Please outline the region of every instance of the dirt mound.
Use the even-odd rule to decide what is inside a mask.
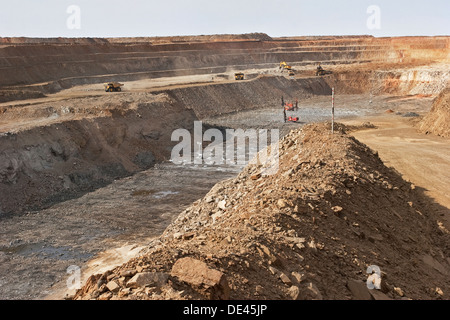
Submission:
[[[346,134],[338,124],[335,134],[331,136],[329,123],[309,126],[291,132],[280,141],[279,171],[275,174],[263,176],[261,166],[249,165],[235,178],[219,183],[204,197],[180,214],[161,236],[152,242],[142,256],[103,274],[91,276],[85,285],[73,298],[80,299],[386,299],[392,298],[433,299],[449,299],[450,287],[447,280],[450,271],[448,231],[436,223],[436,219],[428,209],[429,201],[415,188],[405,181],[394,170],[387,168],[372,150]],[[368,290],[365,282],[370,275],[367,270],[369,266],[377,266],[381,280],[381,290]]]
[[[439,136],[446,137],[450,137],[450,87],[448,87],[442,91],[438,97],[434,100],[432,108],[428,114],[424,118],[421,122],[419,128],[420,131],[426,133],[432,133]]]

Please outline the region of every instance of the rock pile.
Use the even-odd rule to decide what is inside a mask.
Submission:
[[[331,136],[329,124],[314,124],[291,132],[280,140],[279,170],[276,174],[264,176],[261,166],[249,165],[235,178],[219,183],[204,197],[180,214],[161,236],[153,241],[142,255],[104,274],[92,276],[72,299],[280,299],[287,300],[316,299],[449,299],[450,288],[449,232],[439,224],[433,213],[428,211],[429,200],[416,188],[402,179],[397,172],[386,167],[371,149],[345,133],[342,125],[335,126],[335,134]],[[368,289],[368,277],[371,283],[379,285],[379,289]]]
[[[420,123],[419,130],[424,133],[432,133],[439,136],[446,137],[450,137],[450,87],[448,87],[442,91],[438,97],[434,100],[432,108],[428,114],[424,118]]]

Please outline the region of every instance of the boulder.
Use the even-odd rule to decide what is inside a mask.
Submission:
[[[291,286],[288,291],[288,293],[292,300],[299,300],[300,296],[300,291],[299,287],[295,286]]]
[[[109,281],[106,285],[107,289],[112,292],[117,292],[120,288],[120,287],[117,283],[116,281]]]
[[[281,273],[280,276],[279,276],[283,283],[287,284],[288,285],[292,285],[292,281],[290,279],[285,273]]]
[[[168,274],[161,272],[141,272],[143,273],[138,273],[133,276],[127,283],[126,286],[129,288],[136,288],[148,286],[153,287],[161,287],[167,282],[168,278]]]
[[[226,200],[222,200],[218,202],[218,208],[222,210],[226,210],[227,205],[226,204]]]
[[[225,274],[220,271],[208,267],[207,264],[199,260],[188,257],[184,257],[176,261],[171,271],[171,276],[178,278],[179,280],[189,284],[195,288],[205,288],[209,294],[210,299],[214,300],[218,299],[227,300],[230,296],[230,289]]]
[[[372,297],[370,293],[366,283],[360,280],[356,280],[350,279],[347,283],[347,288],[349,289],[353,296],[354,300],[372,300]]]
[[[295,271],[291,273],[292,277],[295,279],[298,284],[299,284],[303,281],[305,280],[305,274],[303,273],[295,272]]]
[[[299,299],[302,300],[323,300],[323,298],[319,290],[316,285],[311,282],[303,286],[300,292],[300,296]]]
[[[369,291],[371,295],[374,300],[394,300],[379,290],[375,289],[371,289],[373,290],[369,290]]]
[[[281,209],[283,208],[288,207],[288,204],[285,199],[279,199],[277,202],[278,207]]]
[[[394,287],[394,291],[398,296],[403,297],[404,295],[404,294],[403,290],[399,287]]]
[[[136,274],[136,270],[125,270],[123,271],[119,274],[123,277],[132,277]]]

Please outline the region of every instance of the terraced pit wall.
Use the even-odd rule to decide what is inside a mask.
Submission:
[[[343,65],[365,63],[388,63],[422,65],[449,60],[450,37],[428,37],[374,38],[369,36],[351,37],[318,37],[272,38],[263,34],[253,34],[245,36],[147,38],[93,39],[40,39],[16,38],[0,38],[0,101],[14,98],[14,93],[18,96],[36,96],[70,87],[74,85],[97,83],[107,81],[126,81],[169,76],[216,73],[253,68],[260,69],[277,67],[280,61],[286,61],[295,68],[314,65],[318,62],[328,65]]]

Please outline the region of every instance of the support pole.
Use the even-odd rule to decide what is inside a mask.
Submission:
[[[332,134],[334,134],[334,86],[332,89]]]

